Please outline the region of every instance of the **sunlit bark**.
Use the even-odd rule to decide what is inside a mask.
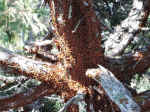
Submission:
[[[133,75],[133,74],[142,72],[150,66],[150,54],[149,50],[143,52],[139,52],[126,56],[124,56],[120,59],[112,59],[105,57],[103,51],[101,47],[101,41],[99,21],[96,18],[96,16],[92,6],[92,0],[45,0],[49,5],[51,9],[52,23],[53,27],[53,31],[56,37],[54,41],[52,40],[59,50],[61,54],[57,55],[51,55],[57,57],[54,59],[47,54],[37,48],[35,52],[29,52],[32,53],[39,54],[43,56],[49,56],[49,60],[50,59],[56,62],[50,64],[50,61],[45,62],[32,60],[16,54],[10,51],[0,47],[0,66],[5,72],[18,74],[33,78],[43,82],[46,86],[42,85],[36,88],[34,92],[30,92],[27,94],[17,94],[13,97],[0,100],[0,110],[5,110],[11,108],[15,108],[32,102],[38,98],[49,94],[55,93],[63,97],[66,101],[70,102],[79,91],[85,94],[85,101],[87,104],[87,111],[90,112],[91,110],[96,112],[100,111],[105,112],[111,112],[115,110],[115,112],[121,112],[130,111],[134,112],[134,109],[131,107],[134,105],[136,112],[139,112],[140,110],[139,106],[134,102],[132,98],[127,92],[123,85],[114,76],[112,77],[113,72],[119,80],[124,81],[126,76]],[[145,6],[148,4],[149,6],[150,0],[146,0],[146,5],[142,1],[134,0],[133,7],[130,13],[128,18],[122,22],[121,26],[116,29],[112,37],[119,33],[123,37],[127,37],[125,43],[113,46],[111,50],[113,51],[115,50],[111,56],[117,55],[121,53],[144,24],[147,19],[149,12],[149,7]],[[99,74],[99,77],[92,78],[85,75],[87,69],[91,69],[97,67],[98,64],[104,66],[112,72],[108,74],[102,69],[98,70],[104,74]],[[70,103],[66,103],[66,107],[62,108],[62,110],[66,110],[66,108],[68,112],[77,112],[78,110],[76,106]],[[48,43],[33,43],[34,47],[38,48],[40,46],[52,44],[50,40]],[[119,93],[123,95],[116,100],[113,95],[117,97]],[[130,22],[136,22],[137,27],[134,27]],[[141,7],[136,7],[135,3],[140,3]],[[134,15],[132,19],[132,17],[130,16],[137,12],[140,16]],[[108,90],[109,83],[113,93]],[[93,79],[98,78],[98,83]],[[118,85],[122,87],[117,90]],[[123,30],[122,27],[122,26],[128,30]],[[134,21],[137,16],[138,21]],[[105,50],[109,50],[108,45]],[[101,77],[104,81],[100,81]],[[23,103],[22,99],[26,99]],[[107,79],[111,79],[108,82]],[[128,107],[126,109],[124,105]],[[134,13],[134,8],[136,9]],[[128,24],[126,27],[126,22]],[[111,43],[114,44],[114,41]],[[126,103],[127,100],[128,106]],[[120,109],[119,111],[118,106]]]
[[[75,94],[78,90],[83,91],[84,91],[86,87],[85,87],[79,83],[75,81],[71,80],[65,79],[64,78],[61,74],[63,74],[63,70],[61,66],[61,64],[56,65],[49,63],[45,62],[35,61],[31,59],[26,58],[22,56],[15,54],[12,52],[1,47],[0,48],[0,66],[5,72],[12,73],[20,75],[25,75],[25,76],[33,78],[46,83],[52,87],[51,89],[58,90],[62,95],[63,96],[65,95],[66,95],[66,99],[69,98]],[[63,90],[64,91],[64,95],[63,94]],[[66,91],[68,92],[65,92]]]
[[[92,1],[90,0],[60,0],[50,0],[49,3],[51,10],[52,19],[53,29],[57,37],[58,47],[60,48],[60,52],[59,59],[64,65],[67,74],[69,73],[72,79],[77,80],[86,85],[90,84],[90,80],[84,75],[87,68],[90,68],[96,66],[97,64],[102,62],[103,58],[102,48],[100,46],[100,38],[101,40],[100,33],[100,29],[99,22],[96,18],[95,12],[94,11],[92,7]]]
[[[123,54],[124,51],[131,42],[135,36],[139,33],[141,29],[145,24],[148,18],[150,11],[150,0],[133,0],[133,3],[132,8],[128,16],[125,20],[121,22],[121,24],[116,27],[115,28],[114,33],[110,34],[109,38],[108,39],[105,44],[105,47],[106,55],[110,57],[117,56]]]
[[[87,75],[95,80],[102,86],[106,93],[113,102],[115,102],[115,104],[117,104],[121,111],[122,112],[140,112],[141,110],[139,106],[135,103],[132,97],[130,92],[122,85],[120,81],[115,78],[114,74],[113,74],[108,70],[105,68],[101,66],[98,67],[100,68],[94,69],[89,69],[87,70],[86,75]]]

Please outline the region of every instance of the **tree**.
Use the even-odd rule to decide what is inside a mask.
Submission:
[[[72,112],[78,112],[78,105],[83,102],[87,105],[85,109],[90,112],[98,111],[107,112],[137,112],[146,111],[149,107],[150,102],[149,101],[148,92],[139,95],[129,91],[123,84],[128,80],[136,73],[143,73],[149,66],[150,54],[148,46],[145,50],[140,49],[133,53],[126,54],[125,50],[135,37],[139,33],[143,30],[149,15],[150,9],[150,0],[133,0],[132,7],[127,18],[121,22],[118,26],[114,28],[108,39],[104,44],[105,52],[101,45],[102,45],[102,41],[101,30],[103,30],[99,22],[93,9],[93,0],[44,0],[48,4],[51,10],[51,16],[53,28],[53,37],[48,36],[49,40],[43,40],[39,42],[34,42],[27,45],[26,50],[36,55],[43,61],[38,61],[18,55],[4,48],[0,47],[0,66],[5,72],[19,74],[42,81],[42,84],[33,91],[29,91],[28,93],[20,93],[8,98],[0,99],[0,110],[6,110],[10,108],[14,108],[25,105],[34,101],[38,98],[55,93],[64,98],[66,103],[60,111],[61,112],[66,110]],[[59,54],[51,54],[47,51],[52,48],[52,44],[55,44],[59,50]],[[148,98],[141,101],[136,100],[142,95],[146,95]],[[107,26],[104,27],[106,30]],[[118,58],[114,57],[121,56]]]

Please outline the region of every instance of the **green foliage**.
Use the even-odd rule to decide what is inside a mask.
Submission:
[[[138,93],[143,92],[147,90],[150,90],[150,71],[149,73],[150,69],[149,68],[148,72],[147,72],[141,76],[142,75],[136,74],[135,76],[132,80],[131,83],[131,87],[135,88],[136,89]]]
[[[0,41],[1,45],[8,46],[6,47],[12,48],[13,45],[13,48],[21,48],[19,47],[23,46],[23,41],[28,40],[32,37],[33,41],[34,40],[44,35],[44,31],[45,33],[47,30],[48,24],[48,20],[49,12],[48,8],[44,7],[40,8],[40,4],[39,0],[1,0],[0,3]],[[46,21],[46,23],[43,22]],[[30,35],[31,34],[33,35]]]
[[[44,100],[42,101],[44,105],[44,106],[40,108],[40,112],[57,112],[61,109],[63,105],[58,101],[54,101],[46,99],[42,99]]]

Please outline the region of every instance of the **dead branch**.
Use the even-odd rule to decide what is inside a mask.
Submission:
[[[33,55],[33,59],[36,60],[40,60],[48,62],[54,63],[58,62],[58,57],[55,55],[51,53],[40,50],[38,51],[37,52],[37,53]]]
[[[11,94],[14,95],[19,92],[21,92],[25,89],[23,89],[25,84],[28,83],[29,79],[29,78],[24,79],[26,80],[22,80],[20,81],[16,84],[10,87],[5,89],[6,90],[0,91],[1,92],[6,93],[6,94],[10,92],[8,91],[16,90],[18,91],[15,91]],[[5,96],[2,98],[7,97],[7,95]],[[4,88],[7,86],[6,84]],[[2,89],[3,89],[3,88],[2,87]]]
[[[0,108],[0,111],[9,110],[7,109],[15,108],[26,105],[27,104],[29,104],[41,97],[55,93],[55,90],[48,89],[50,88],[45,84],[44,83],[42,84],[36,88],[34,89],[36,90],[30,90],[26,93],[22,93],[14,95],[13,97],[2,99],[0,99],[0,106],[1,104]]]
[[[44,37],[43,39],[42,37],[42,41],[47,40],[51,40],[55,37],[54,34],[50,28],[49,30],[45,36]],[[42,1],[44,2],[45,0]],[[45,4],[46,4],[46,3],[45,2]]]
[[[145,72],[150,66],[150,48],[146,48],[148,49],[142,49],[137,51],[133,53],[124,54],[122,57],[115,59],[117,58],[104,58],[106,59],[104,63],[105,63],[104,66],[110,70],[119,80],[124,81],[122,82],[129,81],[136,73],[140,73],[140,74]]]
[[[27,45],[32,46],[39,47],[48,46],[46,45],[51,45],[53,42],[53,40],[44,40],[42,41],[37,41],[28,43]]]
[[[106,40],[105,47],[106,55],[110,57],[117,56],[117,55],[121,55],[124,51],[125,49],[130,43],[133,39],[137,33],[139,33],[141,28],[143,27],[146,22],[147,19],[149,15],[150,9],[150,7],[148,7],[150,4],[150,0],[133,0],[133,5],[128,17],[123,21],[122,22],[120,25],[115,28],[114,33],[110,34],[110,36],[107,41]]]
[[[3,81],[5,83],[10,83],[19,82],[23,80],[26,80],[27,78],[23,76],[15,77],[8,77],[1,75],[0,76],[0,81]]]
[[[59,96],[53,95],[49,96],[44,96],[44,98],[55,101],[60,101],[58,102],[64,103],[64,99],[61,99]]]
[[[0,63],[1,61],[0,66],[1,64],[2,68],[6,67],[4,65],[8,66],[9,68],[16,69],[16,72],[25,73],[28,77],[28,75],[33,76],[35,77],[33,78],[48,76],[47,79],[52,78],[51,75],[54,71],[60,72],[62,71],[58,71],[61,69],[55,65],[49,63],[43,62],[35,61],[31,59],[26,58],[22,56],[12,53],[12,52],[1,47],[0,48]],[[55,76],[59,79],[60,79],[59,76]],[[48,74],[50,75],[45,75]],[[54,76],[53,78],[55,79]],[[7,67],[6,69],[8,69]],[[39,74],[41,75],[38,75]]]
[[[44,61],[51,62],[55,63],[54,62],[58,61],[58,59],[56,55],[56,54],[49,53],[51,52],[49,51],[53,48],[52,43],[54,43],[54,39],[50,40],[45,40],[41,41],[31,42],[25,45],[24,48],[24,49],[27,53],[34,54],[34,59],[38,59]]]
[[[63,69],[61,65],[61,64],[58,63],[57,65],[49,63],[43,62],[35,61],[31,59],[26,58],[22,56],[15,54],[12,52],[8,50],[1,47],[0,48],[0,66],[5,72],[18,74],[21,75],[25,75],[25,76],[33,78],[46,83],[50,85],[55,92],[57,91],[59,95],[65,98],[66,101],[69,97],[70,98],[75,95],[78,90],[83,91],[87,90],[85,86],[76,81],[71,80],[67,79],[64,78],[66,77],[61,75],[64,74],[65,74]]]
[[[39,41],[27,43],[24,47],[24,50],[29,53],[35,54],[39,52],[37,51],[43,50],[45,46],[46,48],[49,47],[49,49],[47,50],[47,49],[43,51],[46,51],[51,50],[52,49],[52,45],[51,45],[53,42],[53,40],[45,40],[43,41]]]
[[[101,66],[100,65],[98,69],[91,69],[87,70],[86,75],[87,75],[97,81],[103,88],[109,97],[113,102],[115,102],[122,112],[140,112],[141,109],[140,108],[134,101],[129,91],[122,85],[120,81],[116,79],[112,73],[103,67]]]

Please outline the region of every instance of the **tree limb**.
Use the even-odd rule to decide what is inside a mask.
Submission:
[[[0,81],[3,81],[5,83],[12,83],[24,80],[28,79],[27,78],[23,76],[17,77],[6,77],[2,75],[0,75]]]
[[[110,70],[119,80],[124,81],[122,82],[128,81],[137,73],[144,73],[150,66],[150,48],[146,48],[148,49],[141,49],[133,53],[124,54],[124,55],[119,58],[115,59],[117,58],[104,58],[106,59],[105,62],[104,66]]]
[[[140,112],[141,109],[140,108],[134,101],[129,91],[122,85],[120,81],[116,79],[112,73],[103,67],[101,66],[100,65],[98,69],[88,69],[86,73],[86,75],[87,75],[97,81],[103,88],[109,97],[113,102],[115,102],[122,112]]]
[[[43,62],[35,61],[31,59],[26,58],[22,56],[15,54],[12,52],[8,50],[1,47],[0,48],[0,67],[4,70],[9,73],[13,73],[28,76],[26,77],[30,77],[46,83],[51,86],[51,89],[57,90],[59,95],[60,95],[65,98],[66,101],[69,97],[70,98],[75,95],[77,91],[86,91],[87,89],[88,88],[81,84],[79,82],[68,79],[65,79],[65,76],[62,75],[66,73],[63,73],[63,68],[59,62],[57,65],[49,63]]]
[[[26,105],[27,104],[31,103],[41,97],[55,93],[55,90],[51,89],[49,89],[49,87],[45,84],[44,83],[39,86],[34,89],[36,90],[30,90],[26,93],[23,93],[17,94],[9,98],[1,99],[0,100],[0,111],[7,110],[13,108],[15,108]]]
[[[44,40],[42,41],[38,41],[29,43],[24,46],[24,50],[28,52],[28,53],[35,54],[37,59],[38,58],[39,58],[43,60],[43,61],[54,62],[58,61],[58,59],[56,55],[51,53],[50,54],[50,50],[51,50],[53,46],[51,44],[55,41],[53,40]]]
[[[52,76],[51,76],[54,71],[60,72],[62,71],[58,71],[61,69],[59,68],[55,65],[48,63],[41,62],[32,60],[33,59],[29,59],[19,55],[15,54],[12,52],[1,47],[0,48],[0,65],[2,68],[6,68],[4,67],[7,66],[9,67],[5,69],[9,70],[7,69],[9,68],[13,68],[11,69],[16,70],[16,72],[18,72],[26,74],[26,76],[30,76],[35,78],[36,79],[44,79],[41,77],[47,77],[47,80],[53,78],[51,79],[56,79]],[[56,77],[59,79],[61,78],[57,75]],[[15,74],[15,71],[13,71],[14,72]],[[47,75],[48,74],[50,75]],[[45,80],[46,82],[46,79]]]
[[[44,41],[39,41],[27,43],[24,47],[24,51],[25,50],[30,53],[38,53],[36,52],[44,47],[49,46],[50,46],[51,49],[52,47],[52,45],[51,45],[53,42],[53,40],[42,40]]]
[[[114,31],[114,33],[110,34],[110,36],[107,41],[106,40],[105,47],[106,55],[110,57],[117,56],[117,55],[121,55],[137,33],[139,33],[141,28],[143,27],[149,15],[150,9],[149,4],[150,6],[150,0],[133,0],[133,5],[128,17],[123,21],[122,21],[121,25],[117,26]]]

